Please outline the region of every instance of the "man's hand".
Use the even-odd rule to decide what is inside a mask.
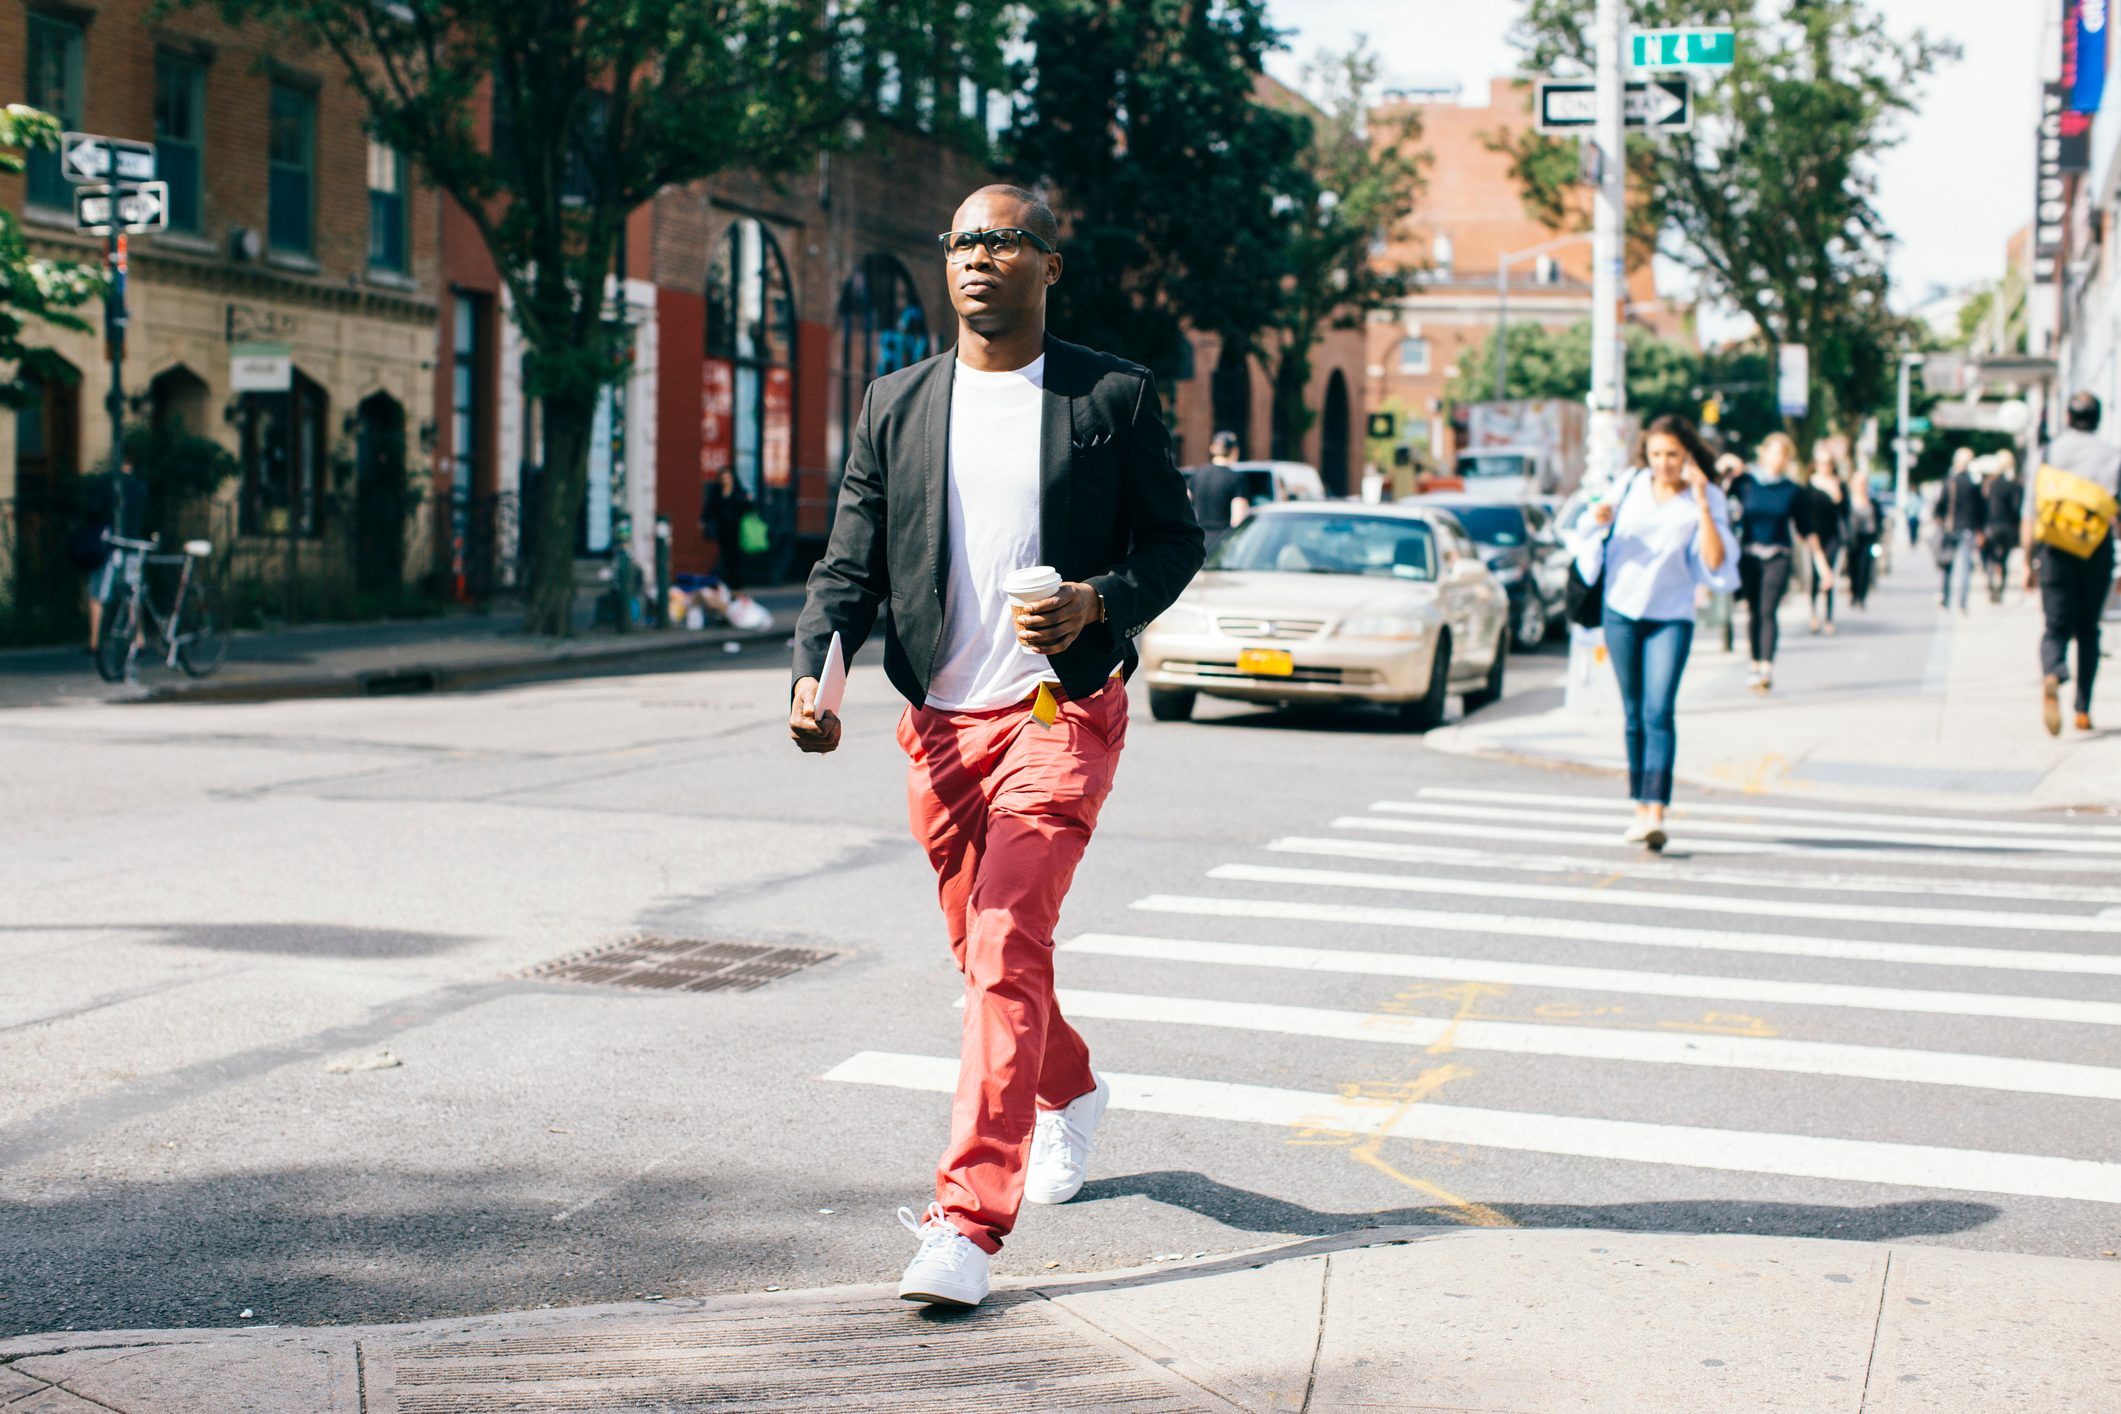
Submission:
[[[1063,583],[1053,597],[1013,609],[1019,642],[1039,654],[1050,656],[1063,652],[1072,645],[1084,630],[1100,618],[1099,597],[1093,589],[1082,583]]]
[[[819,687],[818,679],[806,677],[797,682],[794,689],[790,720],[791,737],[803,752],[817,754],[829,753],[838,747],[841,735],[841,720],[831,712],[815,713],[814,706]]]
[[[2037,591],[2039,587],[2038,570],[2029,552],[2022,584],[2023,589],[2029,593]]]

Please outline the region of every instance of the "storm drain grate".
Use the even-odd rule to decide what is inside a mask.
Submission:
[[[703,992],[727,990],[750,990],[835,956],[832,951],[754,944],[679,939],[637,938],[551,961],[528,971],[526,977],[635,989]]]

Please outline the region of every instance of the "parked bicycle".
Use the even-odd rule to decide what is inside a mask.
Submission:
[[[112,536],[109,541],[113,554],[131,552],[124,579],[105,607],[96,659],[99,676],[112,683],[131,677],[137,656],[152,638],[165,663],[193,677],[204,677],[219,668],[226,654],[225,620],[214,588],[197,569],[213,552],[207,540],[186,541],[180,554],[158,553],[160,536],[141,541]],[[157,605],[146,581],[149,565],[178,566],[175,591],[166,608]]]

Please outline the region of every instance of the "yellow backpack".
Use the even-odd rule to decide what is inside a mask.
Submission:
[[[2104,543],[2120,508],[2110,494],[2091,481],[2051,465],[2040,466],[2035,484],[2036,540],[2078,558],[2088,558]]]

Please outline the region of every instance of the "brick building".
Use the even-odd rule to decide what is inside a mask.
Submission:
[[[1498,139],[1516,137],[1531,125],[1531,87],[1519,79],[1496,79],[1485,107],[1460,106],[1455,89],[1396,95],[1379,111],[1381,116],[1403,117],[1409,104],[1416,109],[1421,131],[1412,144],[1431,153],[1428,182],[1411,220],[1382,258],[1418,272],[1418,285],[1397,310],[1373,314],[1367,330],[1369,405],[1399,413],[1400,439],[1420,461],[1442,463],[1453,453],[1445,391],[1464,360],[1488,349],[1502,311],[1497,272],[1503,258],[1556,242],[1552,250],[1511,262],[1507,319],[1561,330],[1592,317],[1590,236],[1550,227],[1528,215],[1508,157],[1495,149]],[[1646,264],[1630,271],[1627,282],[1628,318],[1671,337],[1684,332],[1686,316],[1659,303],[1652,269]]]
[[[236,453],[242,475],[219,492],[203,527],[237,565],[266,578],[292,567],[308,582],[387,592],[428,565],[420,518],[404,512],[421,493],[420,445],[431,433],[437,249],[434,200],[407,180],[406,163],[364,135],[361,108],[331,55],[305,52],[270,29],[227,26],[203,10],[156,14],[152,0],[108,0],[83,6],[31,0],[0,21],[0,72],[23,101],[56,115],[64,127],[155,144],[159,178],[170,183],[170,229],[129,238],[129,331],[122,364],[127,420],[182,423]],[[73,385],[51,383],[31,406],[0,420],[0,489],[18,545],[50,535],[76,479],[108,454],[108,350],[98,332],[38,331],[81,375]],[[0,201],[19,214],[35,255],[100,262],[104,240],[75,230],[70,189],[52,152],[33,154],[26,175],[0,175]],[[232,385],[231,353],[242,341],[283,345],[293,366],[287,392],[237,392]],[[42,592],[78,596],[78,582],[24,584],[35,555],[15,554],[13,601]]]

